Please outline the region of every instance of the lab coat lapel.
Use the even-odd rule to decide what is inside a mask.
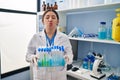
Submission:
[[[56,36],[54,40],[54,45],[58,45],[60,43],[58,43],[61,37],[60,32],[57,30]]]
[[[40,37],[42,41],[42,45],[45,46],[46,46],[46,36],[44,30],[42,30],[39,35],[40,35]]]

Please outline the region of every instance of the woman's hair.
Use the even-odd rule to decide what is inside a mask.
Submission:
[[[50,10],[52,9],[45,11],[42,17],[42,21],[44,21],[44,17],[48,12],[52,12],[56,14],[54,15],[56,15],[58,20],[59,20],[59,16],[57,12],[54,10]]]

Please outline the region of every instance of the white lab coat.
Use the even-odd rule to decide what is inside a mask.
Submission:
[[[32,62],[32,59],[36,53],[36,48],[38,48],[40,46],[46,46],[46,36],[44,30],[34,35],[31,40],[28,46],[28,48],[26,58],[27,62],[30,62],[30,68],[31,76],[31,80],[34,80],[36,79],[33,79],[37,68],[36,68]],[[73,59],[72,49],[69,39],[65,34],[58,31],[57,31],[56,35],[54,39],[54,45],[64,46],[65,50],[65,54],[63,55],[67,55],[69,57],[69,61],[68,64],[71,64]],[[55,71],[51,73],[52,78],[50,79],[46,79],[47,80],[51,80],[51,79],[54,80],[67,80],[66,75],[66,65],[64,69],[65,70],[59,71]],[[46,78],[49,78],[49,74],[46,74]],[[41,72],[42,74],[42,71]]]

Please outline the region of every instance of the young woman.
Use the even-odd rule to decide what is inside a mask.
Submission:
[[[30,76],[35,75],[34,72],[37,70],[34,70],[39,68],[32,69],[36,66],[37,66],[37,62],[38,56],[36,55],[36,51],[39,46],[44,46],[49,47],[57,45],[58,46],[64,46],[64,58],[66,62],[66,64],[71,64],[73,59],[72,49],[68,36],[63,33],[58,31],[57,28],[57,27],[59,23],[59,17],[57,12],[53,10],[48,10],[45,12],[44,13],[42,17],[42,20],[44,27],[43,31],[40,32],[35,34],[32,38],[28,46],[28,48],[26,56],[26,61],[31,63],[31,70],[33,70],[33,72],[31,73],[34,73]],[[66,75],[66,65],[65,68],[62,70],[58,71],[58,70],[51,72],[51,77],[52,78],[48,79],[49,77],[46,72],[45,77],[47,78],[44,80],[67,80]],[[39,72],[38,73],[38,74],[43,72],[41,71]],[[33,78],[32,80],[34,80]]]

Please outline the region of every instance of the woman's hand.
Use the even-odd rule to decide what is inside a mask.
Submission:
[[[32,59],[32,61],[37,67],[38,63],[37,65],[38,55],[34,55]]]
[[[70,63],[69,62],[69,58],[66,54],[64,57],[66,64]]]

